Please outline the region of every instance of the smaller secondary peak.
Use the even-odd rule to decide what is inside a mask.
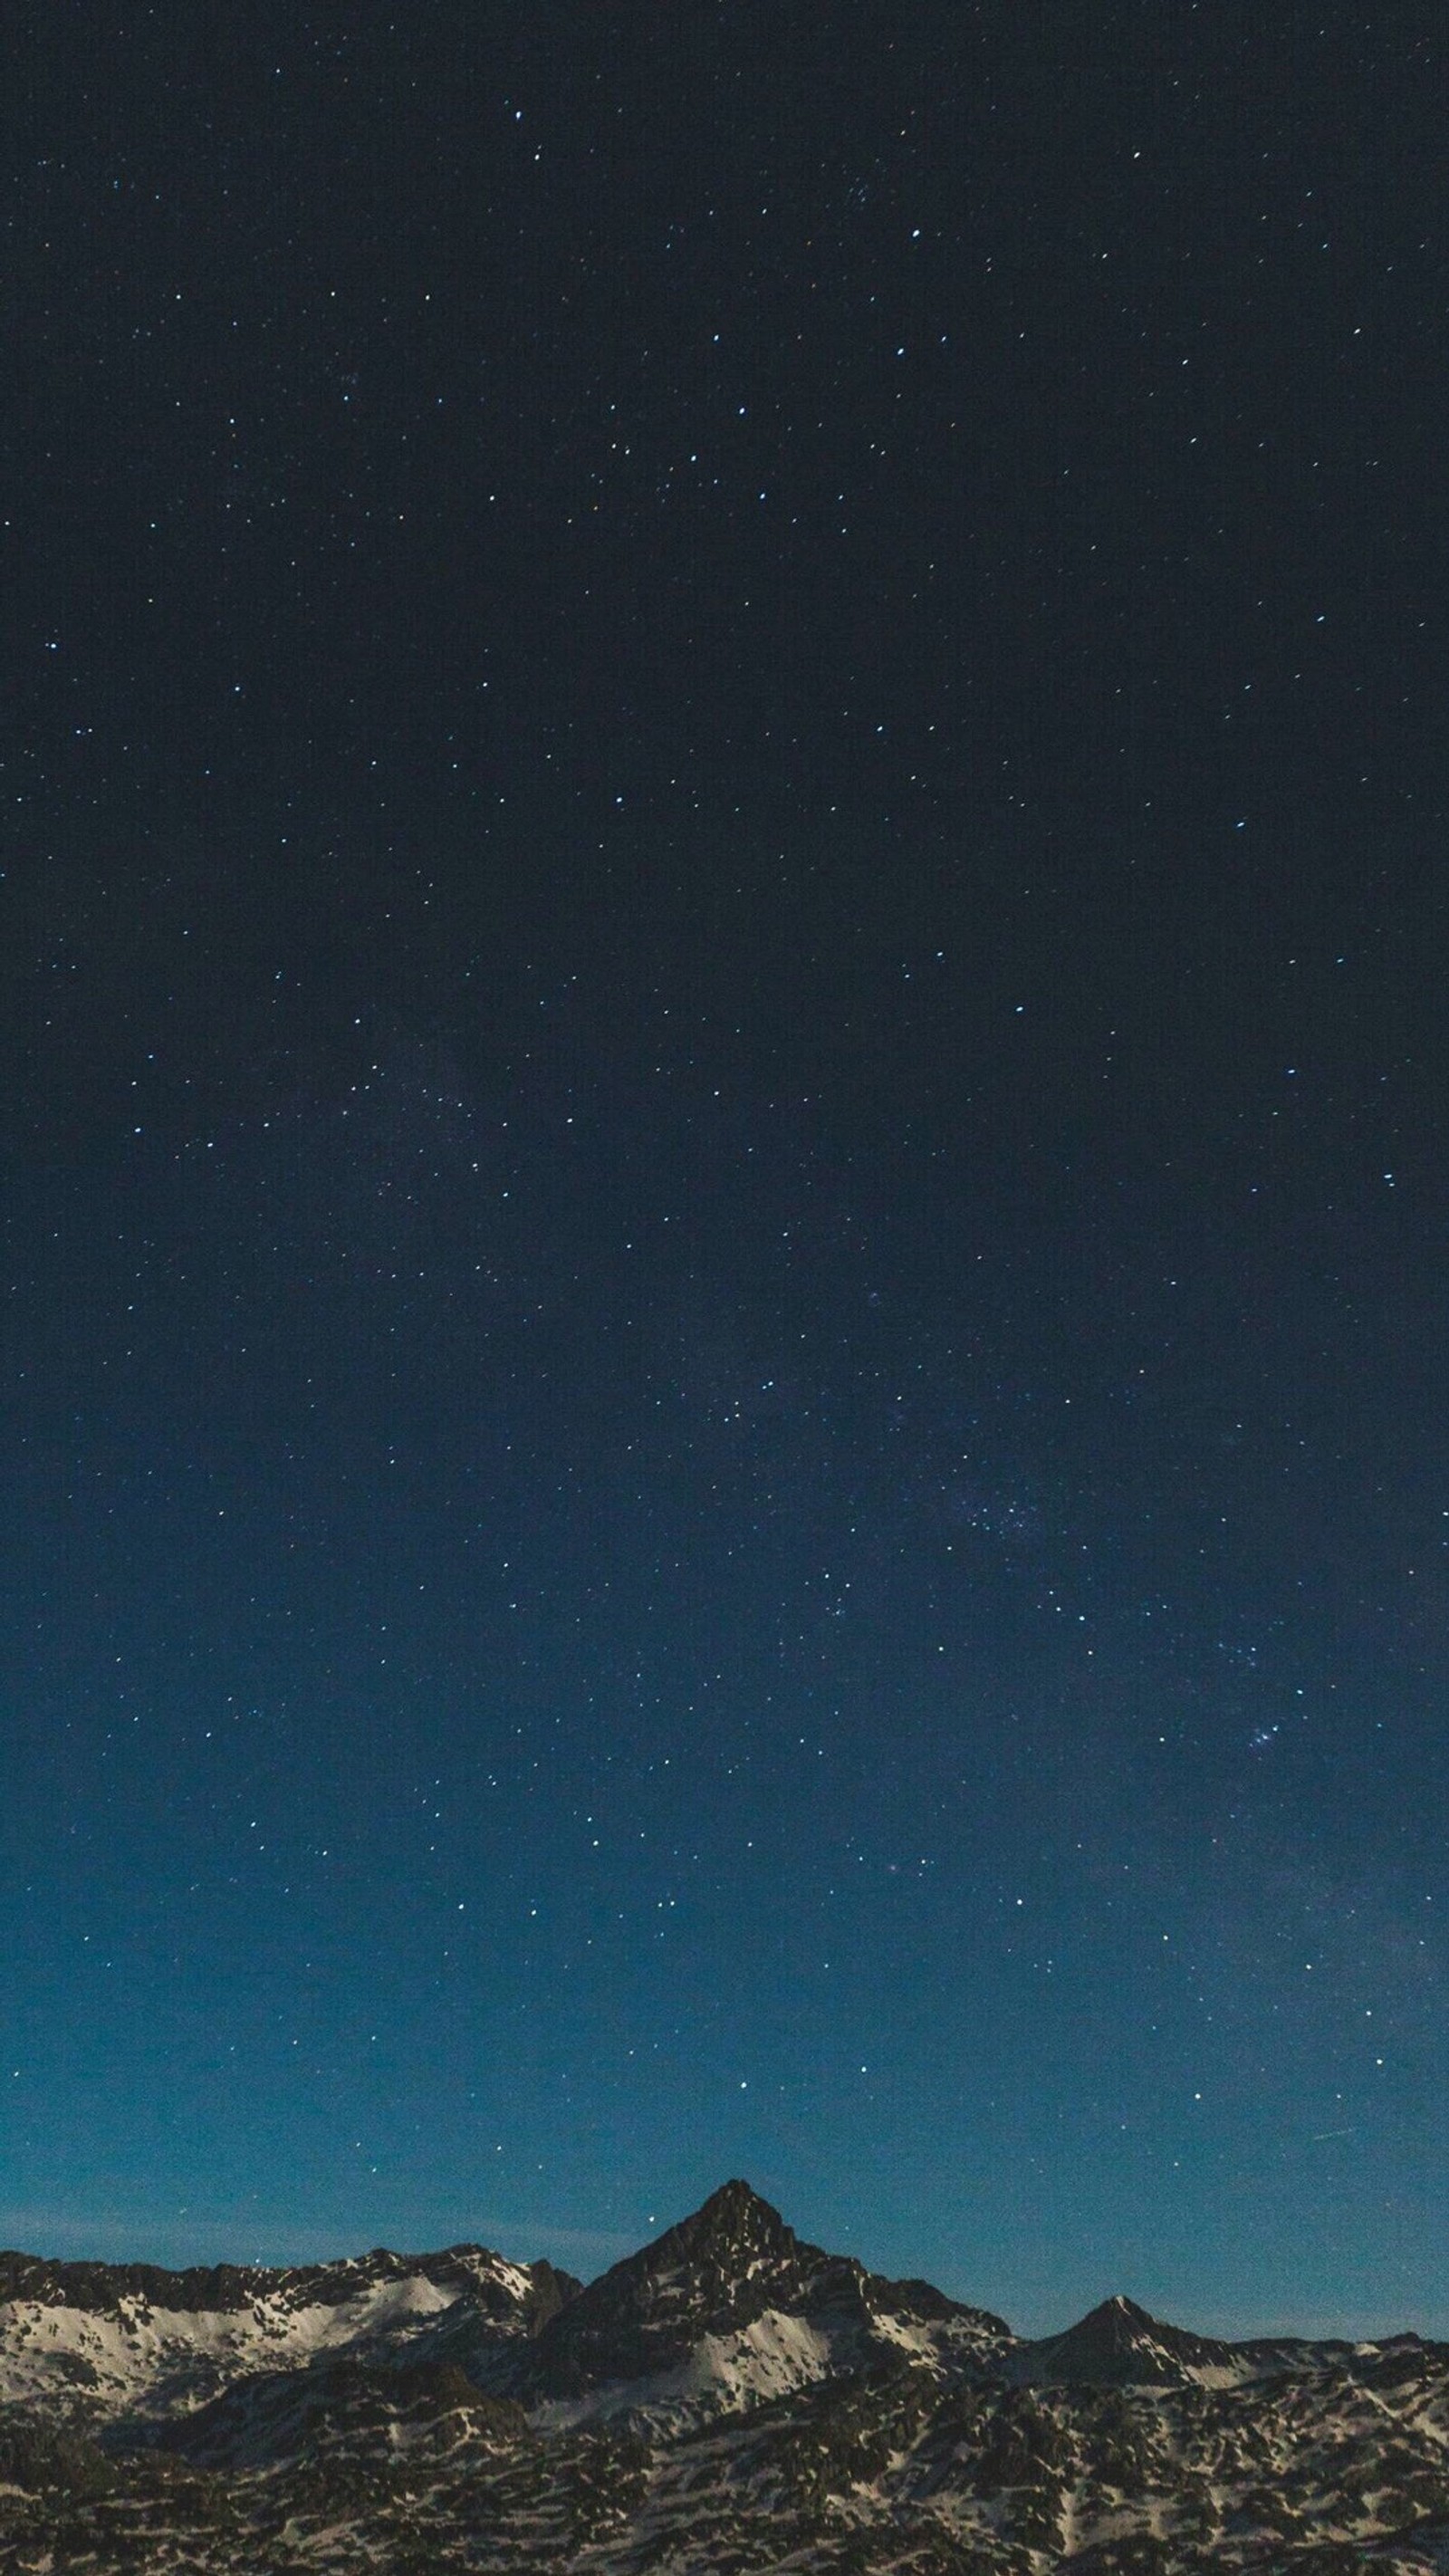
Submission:
[[[1128,2297],[1119,2293],[1100,2303],[1062,2334],[1022,2344],[1013,2359],[1012,2376],[1034,2383],[1093,2381],[1106,2384],[1179,2384],[1196,2378],[1201,2371],[1232,2366],[1232,2348],[1160,2320]]]

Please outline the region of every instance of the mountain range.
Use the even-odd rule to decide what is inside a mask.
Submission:
[[[1233,2576],[1449,2574],[1449,2348],[1406,2333],[1383,2341],[1215,2340],[1160,2321],[1118,2296],[1054,2337],[1021,2338],[998,2316],[806,2243],[743,2181],[586,2286],[543,2261],[521,2266],[470,2243],[415,2257],[385,2251],[286,2271],[229,2265],[181,2272],[0,2254],[0,2570],[186,2571],[186,2576],[579,2570],[580,2576],[723,2576],[748,2569],[839,2576]]]

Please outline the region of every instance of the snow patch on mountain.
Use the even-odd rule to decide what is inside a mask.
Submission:
[[[770,2309],[733,2334],[705,2333],[681,2364],[642,2377],[608,2382],[577,2398],[545,2400],[531,2411],[531,2420],[543,2431],[573,2427],[628,2411],[663,2422],[696,2421],[708,2415],[738,2412],[828,2378],[838,2365],[838,2338],[798,2316]]]
[[[308,2272],[170,2275],[148,2271],[145,2291],[123,2286],[138,2275],[94,2266],[46,2266],[8,2257],[10,2268],[41,2294],[0,2301],[0,2405],[61,2405],[75,2419],[101,2421],[123,2415],[161,2418],[198,2407],[234,2381],[255,2373],[302,2368],[328,2353],[400,2353],[439,2319],[462,2307],[493,2344],[510,2333],[526,2333],[533,2318],[572,2290],[543,2266],[533,2271],[471,2246],[412,2260],[384,2253]],[[174,2296],[196,2285],[222,2292],[225,2304],[183,2306]]]
[[[13,2300],[0,2308],[0,2402],[25,2403],[54,2393],[88,2397],[97,2411],[115,2411],[144,2401],[160,2411],[201,2398],[240,2372],[302,2366],[320,2353],[389,2337],[448,2308],[457,2296],[422,2276],[370,2286],[349,2302],[292,2309],[277,2300],[260,2300],[248,2311],[173,2311],[123,2299],[114,2314]]]

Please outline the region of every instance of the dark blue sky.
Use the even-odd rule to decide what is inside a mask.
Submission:
[[[36,2250],[199,2259],[475,2237],[592,2271],[741,2171],[806,2233],[1047,2328],[1117,2287],[1194,2325],[1449,2326],[1444,2252],[1446,1398],[1442,634],[1444,271],[1427,63],[1404,35],[1190,8],[691,9],[658,26],[557,7],[268,14],[216,33],[173,11],[32,35],[14,195],[0,1003],[5,1242],[0,2235]]]

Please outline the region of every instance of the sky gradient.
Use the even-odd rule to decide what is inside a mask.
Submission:
[[[741,2172],[806,2235],[1049,2330],[1115,2289],[1204,2330],[1449,2328],[1443,2140],[1449,1559],[1443,639],[1445,281],[1437,104],[1426,47],[1339,9],[939,6],[602,12],[557,6],[259,11],[220,31],[173,10],[29,31],[11,206],[0,943],[5,1388],[0,1620],[0,2236],[35,2251],[196,2261],[477,2239],[592,2273]]]

